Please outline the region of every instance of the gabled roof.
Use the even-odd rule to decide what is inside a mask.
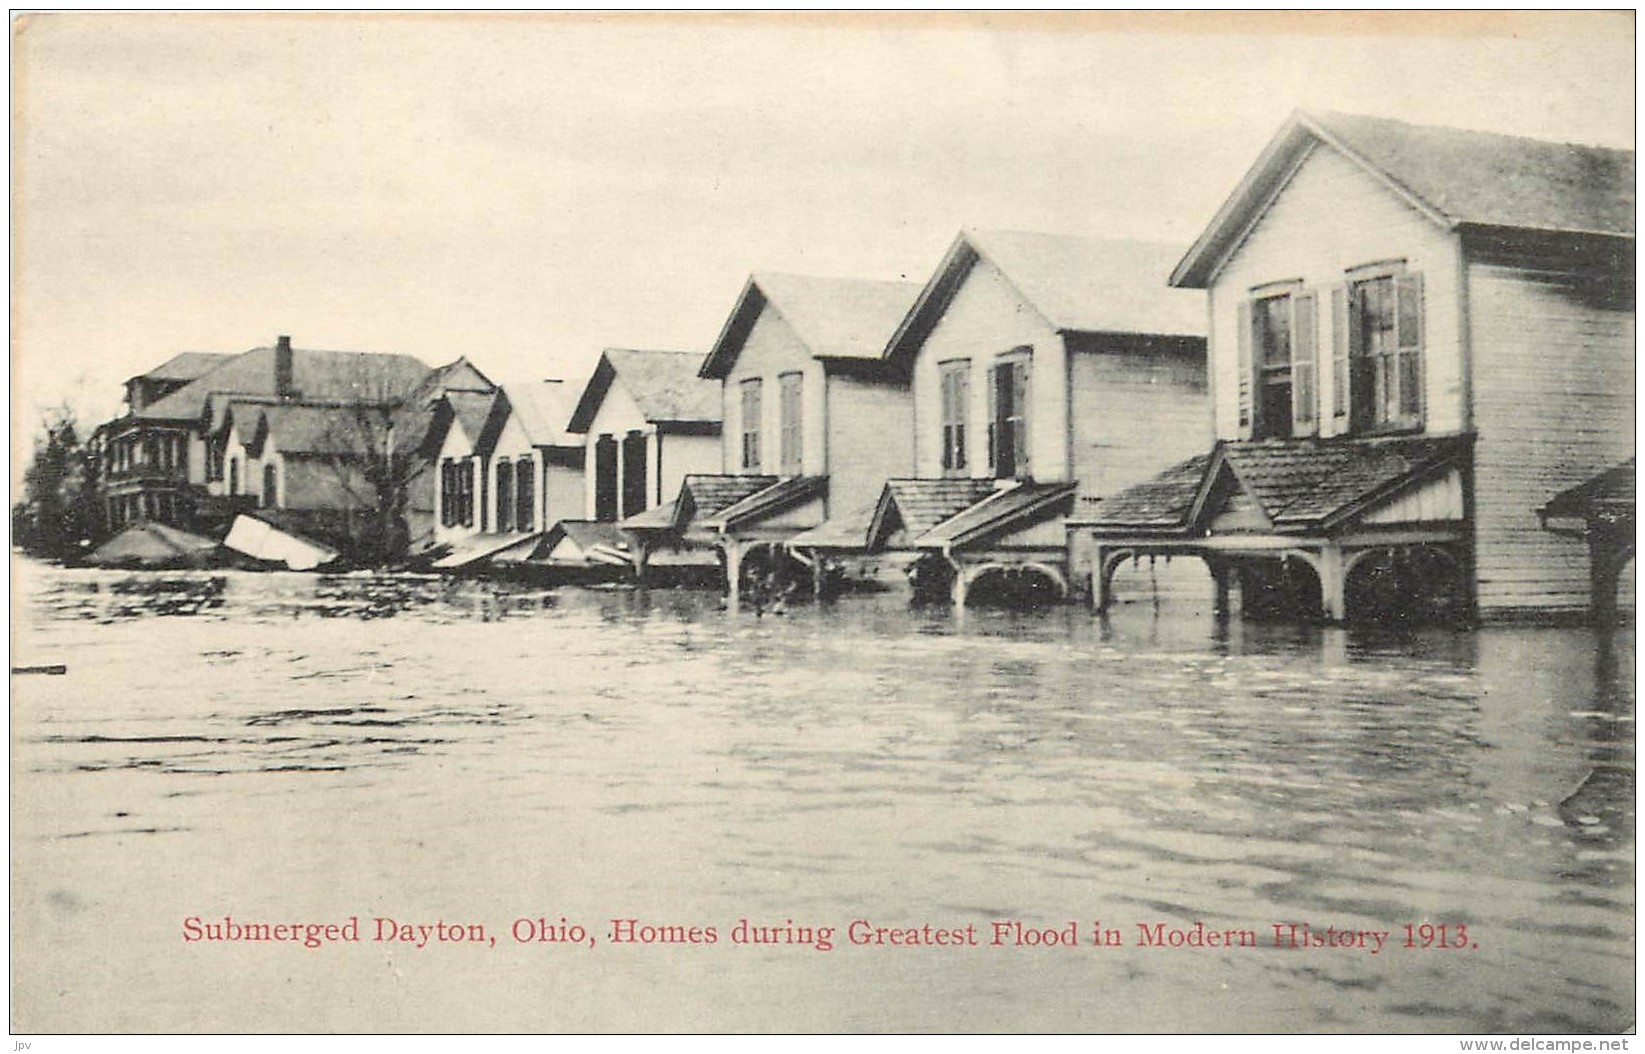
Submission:
[[[286,455],[312,455],[362,457],[372,452],[372,446],[387,439],[383,426],[388,422],[382,411],[364,407],[319,406],[299,404],[273,404],[261,407],[248,448],[253,456],[260,456],[266,443],[271,437],[277,450]]]
[[[1636,459],[1630,459],[1558,494],[1538,511],[1545,518],[1579,518],[1602,522],[1620,523],[1633,520],[1636,504]]]
[[[199,377],[220,365],[233,356],[226,353],[200,352],[181,352],[154,369],[146,371],[134,379],[190,381]]]
[[[1635,233],[1635,152],[1498,134],[1413,124],[1384,118],[1298,111],[1286,122],[1171,275],[1172,285],[1203,289],[1310,149],[1322,143],[1356,164],[1445,231],[1473,227],[1632,239]]]
[[[787,544],[799,548],[808,548],[842,550],[863,550],[869,547],[872,527],[878,502],[843,510],[830,517],[824,522],[789,539]]]
[[[996,491],[914,539],[917,548],[955,548],[986,540],[1007,531],[1018,530],[1057,515],[1066,515],[1071,508],[1076,490],[1075,483],[1042,483],[1025,482]]]
[[[703,357],[692,352],[622,349],[606,349],[576,405],[565,431],[581,434],[586,433],[612,384],[620,383],[647,421],[658,424],[712,424],[716,435],[722,417],[720,385],[697,376]]]
[[[673,522],[676,529],[683,529],[690,523],[707,519],[778,482],[778,477],[762,475],[688,474],[684,479],[679,496],[676,501]]]
[[[1064,332],[1136,334],[1205,337],[1206,309],[1203,296],[1169,288],[1167,280],[1182,248],[1164,244],[1013,231],[969,230],[960,233],[884,351],[888,360],[906,364],[930,334],[980,260],[999,272],[1051,328]]]
[[[741,499],[713,514],[699,517],[706,528],[728,531],[758,523],[762,520],[807,501],[824,497],[827,492],[828,476],[801,476],[781,479],[762,489]]]
[[[437,418],[436,429],[444,441],[444,429],[453,419],[460,424],[477,455],[488,456],[490,446],[500,431],[501,419],[506,404],[500,390],[491,392],[452,391],[445,394],[441,401],[445,409]]]
[[[420,361],[408,355],[292,349],[292,383],[297,398],[305,401],[384,402],[404,398],[424,380],[430,369]],[[229,357],[178,390],[132,414],[139,419],[197,421],[203,413],[208,396],[217,391],[269,397],[277,396],[274,373],[275,348],[263,347]]]
[[[883,542],[893,519],[900,523],[908,538],[915,538],[986,497],[997,489],[993,479],[955,478],[931,479],[891,479],[886,482],[870,521],[868,542],[872,546]]]
[[[1363,439],[1346,438],[1222,441],[1208,454],[1189,459],[1144,482],[1105,499],[1089,522],[1100,530],[1136,530],[1167,533],[1195,532],[1210,513],[1206,503],[1219,484],[1230,477],[1255,503],[1277,533],[1303,533],[1328,530],[1398,494],[1407,487],[1460,463],[1469,449],[1468,437]]]
[[[769,309],[784,320],[813,356],[826,365],[847,362],[874,364],[881,362],[886,342],[913,305],[922,288],[916,283],[848,278],[819,277],[763,272],[751,276],[715,343],[700,367],[703,378],[725,379],[760,315]]]
[[[431,371],[405,399],[394,415],[395,440],[398,448],[415,450],[425,457],[435,456],[451,418],[449,411],[442,415],[438,407],[442,398],[448,392],[462,392],[482,396],[496,391],[498,386],[463,356],[454,361]]]
[[[217,552],[220,544],[213,539],[183,531],[157,522],[141,522],[127,527],[98,546],[86,559],[92,566],[111,566],[128,565],[148,567],[185,566],[204,566]]]
[[[673,530],[676,526],[676,512],[678,501],[673,500],[642,511],[621,521],[620,525],[621,529],[644,530]]]
[[[572,408],[571,403],[572,394],[565,383],[559,380],[545,380],[535,382],[504,385],[503,392],[511,412],[533,446],[582,446],[582,440],[570,435],[566,430]]]

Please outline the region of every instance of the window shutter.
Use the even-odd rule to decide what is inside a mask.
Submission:
[[[1423,404],[1423,378],[1422,357],[1424,308],[1422,274],[1401,274],[1396,280],[1396,335],[1398,346],[1399,416],[1403,424],[1414,425],[1421,421]]]
[[[1252,359],[1252,341],[1253,319],[1252,304],[1248,301],[1241,301],[1238,307],[1237,327],[1238,373],[1237,398],[1237,425],[1240,438],[1250,438],[1252,434],[1252,405],[1254,366]]]
[[[1030,371],[1030,362],[1026,360],[1017,363],[1011,370],[1013,382],[1012,397],[1012,415],[1017,422],[1013,430],[1013,457],[1015,474],[1019,476],[1031,475],[1028,460],[1027,414]]]
[[[989,472],[995,472],[999,462],[1000,416],[1000,401],[998,397],[1000,382],[1000,366],[996,364],[988,367],[987,375],[986,396],[987,403],[986,414],[987,464]]]
[[[1293,298],[1294,321],[1292,331],[1293,434],[1299,436],[1317,434],[1318,402],[1316,379],[1318,357],[1317,344],[1317,295],[1311,291],[1299,294]]]
[[[1349,415],[1351,399],[1349,298],[1347,285],[1340,285],[1332,288],[1332,337],[1333,347],[1332,380],[1332,410],[1334,418],[1343,419]]]

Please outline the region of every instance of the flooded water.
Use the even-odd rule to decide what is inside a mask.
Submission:
[[[1515,628],[1377,638],[1336,630],[1221,624],[1189,603],[1131,604],[1100,620],[1075,607],[1028,614],[918,610],[890,594],[759,618],[726,615],[706,593],[531,589],[429,578],[118,574],[15,565],[13,665],[67,668],[12,677],[13,1030],[627,1030],[631,1029],[1575,1032],[1624,1030],[1634,1023],[1634,643],[1581,630]],[[188,940],[225,921],[337,925],[320,943]]]

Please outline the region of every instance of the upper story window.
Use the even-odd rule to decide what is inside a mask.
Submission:
[[[761,468],[761,441],[762,387],[760,378],[751,378],[741,382],[740,390],[741,422],[741,469],[746,472],[758,473]]]
[[[969,381],[971,365],[969,359],[942,363],[939,367],[941,402],[941,440],[942,444],[941,465],[945,474],[964,474],[967,467],[966,433],[969,408]]]
[[[1423,426],[1423,303],[1421,275],[1404,273],[1396,269],[1352,280],[1340,291],[1334,309],[1338,321],[1334,360],[1333,413],[1339,421],[1345,417],[1348,430],[1356,433],[1416,430]]]
[[[988,456],[993,477],[997,479],[1024,478],[1031,476],[1028,440],[1029,384],[1030,361],[1026,349],[1019,349],[1007,354],[989,368],[989,389]]]
[[[1298,287],[1258,296],[1243,306],[1246,317],[1241,321],[1242,348],[1249,348],[1249,357],[1242,369],[1241,400],[1241,425],[1255,438],[1281,438],[1318,433],[1317,357],[1317,296]]]
[[[803,375],[797,372],[780,374],[780,471],[782,475],[800,475],[803,467],[803,426],[802,415]]]

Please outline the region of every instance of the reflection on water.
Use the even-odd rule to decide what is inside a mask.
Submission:
[[[381,1027],[990,1029],[1617,1031],[1633,1022],[1634,647],[1631,635],[1600,639],[1586,630],[1522,628],[1392,635],[1222,621],[1187,604],[1137,605],[1098,619],[1075,607],[1025,613],[915,609],[893,594],[759,618],[727,616],[708,593],[534,588],[433,577],[73,572],[19,565],[13,665],[65,663],[66,676],[13,678],[17,937],[58,951],[22,956],[44,978],[34,1000],[49,1017],[56,976],[98,969],[92,931],[153,928],[141,913],[308,910],[493,911],[504,921],[547,900],[590,921],[646,912],[714,921],[875,918],[1120,926],[1130,942],[1140,921],[1270,930],[1277,921],[1403,933],[1404,924],[1465,924],[1478,950],[1365,953],[1091,950],[1052,961],[854,953],[632,958],[567,1005],[542,1005],[499,985],[484,1021],[464,1018],[465,998],[438,985],[421,993],[424,1017],[396,1017]],[[158,971],[128,1027],[169,1027],[197,975]],[[359,1022],[319,986],[304,1028]],[[203,862],[185,883],[165,860]],[[628,1017],[601,1022],[602,999]],[[804,1009],[783,1001],[803,985]]]

